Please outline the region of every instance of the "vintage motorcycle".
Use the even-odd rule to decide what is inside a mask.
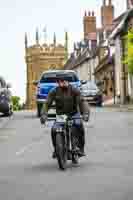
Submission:
[[[58,163],[59,167],[61,170],[65,170],[67,165],[67,160],[71,160],[73,164],[78,164],[79,158],[79,157],[78,138],[73,135],[72,134],[72,127],[75,119],[76,120],[81,120],[81,116],[75,117],[64,115],[56,115],[55,123],[56,123],[55,129],[56,135],[56,156]]]

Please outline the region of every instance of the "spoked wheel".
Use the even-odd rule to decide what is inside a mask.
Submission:
[[[57,134],[56,137],[56,153],[59,167],[61,170],[65,170],[66,169],[67,157],[67,152],[65,147],[64,149],[64,145],[63,136],[61,134]]]
[[[78,164],[79,162],[78,163],[79,156],[78,158],[78,153],[73,153],[72,156],[72,163],[74,164]]]
[[[72,136],[74,137],[70,138],[72,139],[72,150],[73,148],[72,153],[72,163],[74,164],[78,164],[78,160],[79,156],[78,157],[79,148],[77,148],[78,142],[78,141],[77,137]]]

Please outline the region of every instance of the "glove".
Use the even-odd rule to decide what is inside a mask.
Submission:
[[[43,114],[40,118],[40,120],[41,124],[45,124],[47,119],[47,115],[45,114]]]
[[[89,113],[85,113],[84,115],[83,113],[83,120],[86,122],[90,121],[89,120]]]

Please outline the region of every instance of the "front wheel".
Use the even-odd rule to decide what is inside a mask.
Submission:
[[[65,170],[66,169],[67,157],[67,153],[65,148],[64,147],[64,140],[62,135],[57,133],[56,136],[56,154],[58,162],[59,167],[61,170]]]

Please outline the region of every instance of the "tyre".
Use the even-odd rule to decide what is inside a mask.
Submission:
[[[73,154],[72,157],[72,163],[74,164],[78,164],[78,154]]]
[[[64,146],[64,140],[62,135],[57,133],[56,136],[56,154],[59,167],[61,170],[65,170],[66,169],[67,157],[67,152],[65,147],[64,149],[65,144]]]
[[[40,104],[37,104],[37,117],[41,117],[42,106],[44,105]]]
[[[102,107],[102,102],[98,102],[96,105],[96,106],[101,107]]]
[[[14,115],[13,114],[13,110],[12,106],[10,106],[9,115],[10,116]]]
[[[7,117],[11,116],[11,113],[10,112],[6,112],[5,111],[4,116]]]
[[[71,137],[72,147],[72,163],[74,164],[78,164],[78,157],[79,159],[78,154],[79,150],[78,146],[79,140],[78,142],[77,136],[72,135],[74,136]]]
[[[4,112],[4,116],[9,117],[13,114],[13,111],[11,106],[8,111]]]

